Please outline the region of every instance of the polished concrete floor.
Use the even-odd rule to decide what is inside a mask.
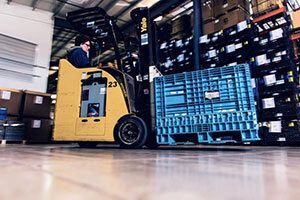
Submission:
[[[300,199],[300,147],[261,147],[199,146],[191,148],[184,147],[180,148],[164,148],[157,150],[125,150],[104,146],[93,149],[81,149],[73,145],[41,145],[37,146],[19,145],[8,145],[0,147],[0,168],[1,172],[0,183],[0,200],[24,199],[37,200],[51,200],[55,199],[64,200],[128,199],[132,200],[165,199],[195,199],[199,200],[218,199],[238,200],[245,199],[268,199],[272,200],[279,199]]]

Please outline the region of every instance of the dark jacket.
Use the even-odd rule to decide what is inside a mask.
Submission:
[[[68,51],[67,57],[69,62],[74,66],[78,68],[89,67],[91,66],[90,61],[88,57],[86,52],[82,50],[82,48],[78,46],[76,46],[72,48]]]

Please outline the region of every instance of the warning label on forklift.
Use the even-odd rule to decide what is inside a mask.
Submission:
[[[205,92],[205,98],[211,100],[217,98],[221,97],[220,96],[220,94],[217,90],[216,92]]]
[[[141,45],[143,46],[144,45],[148,45],[149,43],[148,38],[148,34],[146,33],[147,34],[142,34],[141,37]]]

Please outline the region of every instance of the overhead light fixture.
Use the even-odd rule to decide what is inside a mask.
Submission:
[[[84,4],[88,2],[90,0],[69,0],[69,3],[80,4]]]
[[[155,17],[154,21],[157,22],[161,21],[163,18],[164,17],[160,16],[156,18]]]
[[[119,2],[114,5],[119,6],[125,7],[123,6],[127,6],[131,5],[127,2]]]
[[[180,8],[172,13],[171,14],[171,15],[176,16],[180,14],[186,10],[187,9],[180,7],[182,8]]]
[[[187,9],[193,6],[193,1],[189,3],[183,6],[183,7]]]

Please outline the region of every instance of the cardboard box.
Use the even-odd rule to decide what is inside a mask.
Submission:
[[[26,125],[26,139],[28,143],[50,143],[52,138],[52,132],[53,124],[53,120],[48,119],[28,118],[24,118],[23,121]]]
[[[230,10],[236,8],[234,7],[238,7],[242,8],[248,12],[250,12],[250,10],[251,2],[248,0],[227,0],[227,3],[224,3],[223,6],[225,9],[227,6],[227,10]],[[225,0],[224,2],[226,2]]]
[[[211,22],[204,23],[203,28],[203,32],[204,34],[202,35],[205,35],[215,32],[215,21],[211,21]]]
[[[3,107],[7,109],[7,114],[10,115],[18,116],[20,114],[20,110],[22,99],[22,95],[23,95],[22,91],[18,90],[2,88],[0,88],[0,107]]]
[[[22,113],[23,117],[29,117],[44,118],[48,118],[50,117],[51,105],[52,100],[50,94],[41,93],[29,91],[24,91],[24,96],[25,96],[24,100],[23,111]]]
[[[230,12],[219,17],[216,24],[215,25],[215,31],[218,31],[223,30],[230,27],[235,25],[238,24],[238,23],[250,18],[250,14],[246,11],[240,8],[237,8],[237,9],[230,11]]]
[[[291,12],[292,25],[294,29],[299,29],[300,27],[300,10],[297,11],[292,13]]]
[[[214,18],[213,5],[214,4],[209,3],[211,4],[207,4],[203,5],[202,10],[203,22],[212,21]]]
[[[249,0],[217,0],[214,2],[213,11],[214,13],[216,18],[220,17],[220,16],[229,12],[234,9],[238,8],[242,8],[243,9],[249,13],[250,11],[250,4]]]
[[[225,14],[227,9],[223,8],[223,1],[221,0],[216,0],[215,2],[214,0],[213,11],[216,18],[217,18],[221,15]]]
[[[253,0],[252,3],[252,8],[254,16],[256,14],[262,13],[269,10],[272,10],[278,7],[278,8],[283,7],[283,5],[282,0]]]

